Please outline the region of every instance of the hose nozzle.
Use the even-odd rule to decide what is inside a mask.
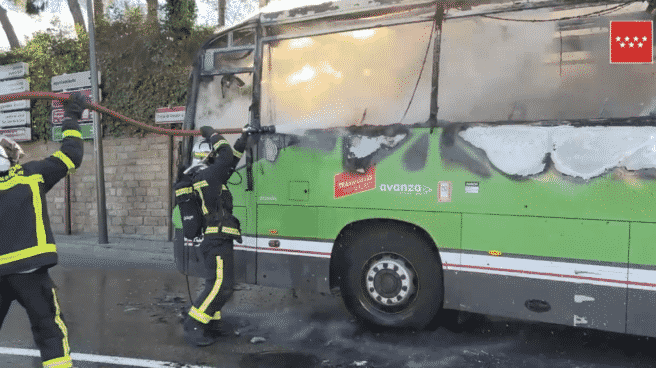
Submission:
[[[243,128],[243,132],[246,133],[250,134],[265,133],[275,133],[275,126],[263,126],[259,128],[255,128],[249,125]]]

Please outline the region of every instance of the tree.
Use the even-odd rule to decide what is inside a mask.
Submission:
[[[146,0],[147,4],[147,22],[152,26],[156,26],[158,22],[158,1],[156,0]]]
[[[172,33],[179,39],[185,38],[190,35],[196,20],[196,5],[194,0],[167,0],[165,7],[166,17],[165,24],[165,28]]]
[[[82,33],[86,33],[86,29],[80,6],[77,0],[67,0],[74,22],[76,31],[79,37]]]
[[[0,5],[0,23],[7,36],[10,46],[11,50],[13,50],[21,47],[15,32],[11,23],[7,15],[7,11]]]
[[[225,25],[226,13],[226,0],[219,0],[218,11],[218,26],[221,27]]]

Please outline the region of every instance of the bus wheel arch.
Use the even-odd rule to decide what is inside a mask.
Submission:
[[[362,220],[349,224],[342,230],[336,239],[332,254],[330,268],[330,288],[339,287],[341,295],[348,310],[359,320],[367,324],[390,327],[412,327],[420,329],[426,327],[441,308],[444,294],[441,261],[438,250],[433,240],[423,228],[403,221],[385,219]]]

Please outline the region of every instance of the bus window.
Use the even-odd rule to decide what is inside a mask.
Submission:
[[[224,72],[229,71],[239,71],[245,68],[253,68],[254,55],[252,50],[248,50],[231,52],[219,52],[215,50],[206,50],[204,70],[208,72],[220,71]]]
[[[356,125],[379,125],[423,123],[428,119],[432,69],[432,44],[429,40],[437,35],[432,31],[432,21],[413,24],[368,29],[270,42],[263,47],[262,105],[261,112],[262,125],[288,125],[310,128],[342,127]]]
[[[217,129],[242,127],[249,123],[249,108],[251,104],[252,84],[252,73],[239,73],[233,74],[203,76],[199,86],[195,120],[195,126],[199,128],[207,125]],[[233,145],[239,135],[225,135],[226,139]],[[194,141],[194,151],[201,150],[199,144],[202,138],[196,137]]]
[[[438,94],[439,118],[449,121],[477,121],[579,119],[606,117],[615,118],[645,115],[656,95],[656,76],[653,64],[609,64],[609,20],[650,19],[645,10],[647,4],[637,3],[607,15],[577,18],[573,21],[554,21],[558,19],[578,16],[609,8],[607,5],[568,9],[547,8],[523,12],[494,14],[492,17],[510,19],[503,20],[480,16],[465,18],[446,19],[443,26]],[[531,20],[555,19],[548,22],[512,21],[512,19]]]

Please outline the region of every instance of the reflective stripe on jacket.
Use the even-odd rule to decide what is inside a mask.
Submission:
[[[78,130],[69,129],[64,131],[61,149],[46,159],[13,166],[9,171],[0,176],[0,276],[21,272],[44,266],[51,266],[57,263],[56,247],[48,218],[48,214],[46,202],[46,193],[60,180],[80,166],[83,153],[83,144]],[[78,127],[77,122],[72,123],[69,121],[67,126]]]

